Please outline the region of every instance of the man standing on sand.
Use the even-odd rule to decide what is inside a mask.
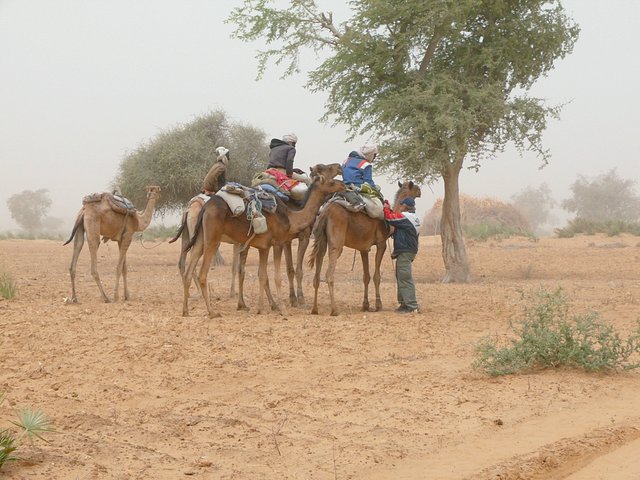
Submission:
[[[393,213],[388,201],[384,201],[384,218],[390,223],[394,242],[394,249],[391,257],[396,259],[397,298],[400,305],[395,311],[399,313],[420,313],[419,306],[417,302],[414,281],[412,275],[412,263],[418,251],[419,241],[420,221],[415,212],[415,200],[409,197],[400,202],[399,213]]]

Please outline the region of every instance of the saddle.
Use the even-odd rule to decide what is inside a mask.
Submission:
[[[257,188],[250,188],[234,182],[229,182],[215,194],[225,200],[235,217],[241,214],[246,210],[271,213],[275,213],[277,206],[277,201],[273,193]]]
[[[93,193],[83,197],[83,204],[100,202],[104,199],[106,199],[111,209],[115,212],[124,215],[131,215],[136,213],[135,207],[130,200],[120,195],[113,193],[106,192],[102,193]]]
[[[307,184],[303,181],[291,179],[284,173],[276,169],[272,168],[262,172],[255,173],[252,183],[252,187],[260,188],[268,185],[270,187],[274,189],[281,194],[281,198],[285,197],[287,199],[291,198],[298,201],[303,199],[307,190]]]
[[[365,183],[360,188],[350,185],[346,192],[336,192],[326,203],[336,203],[348,210],[354,212],[365,212],[370,218],[384,219],[384,213],[382,200],[382,196],[379,191],[371,187]]]

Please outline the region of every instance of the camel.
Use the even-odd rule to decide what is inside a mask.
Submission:
[[[213,257],[217,251],[224,234],[236,242],[259,249],[259,270],[258,274],[260,286],[258,313],[264,312],[264,294],[266,294],[272,309],[279,308],[270,292],[267,274],[267,265],[269,250],[273,244],[283,244],[296,238],[299,233],[312,225],[319,209],[328,194],[347,190],[344,183],[333,179],[326,180],[324,176],[317,176],[312,182],[308,190],[301,209],[297,211],[288,209],[283,202],[279,201],[276,212],[265,216],[268,228],[267,232],[246,238],[251,225],[245,214],[234,218],[222,197],[214,196],[206,203],[198,218],[194,235],[186,249],[193,249],[188,266],[183,275],[184,296],[183,301],[183,316],[189,316],[188,305],[190,282],[200,256],[204,255],[198,278],[210,318],[217,316],[211,305],[207,284],[208,271]],[[240,261],[238,309],[246,309],[243,296],[244,264],[248,250],[244,247]],[[276,278],[279,278],[279,269],[276,264]],[[198,241],[200,234],[203,240]]]
[[[78,214],[70,238],[62,245],[67,245],[75,236],[73,254],[69,271],[71,279],[72,291],[71,302],[77,303],[75,277],[78,258],[84,244],[85,233],[90,253],[91,261],[91,274],[99,288],[104,302],[109,303],[109,299],[105,293],[97,269],[97,253],[101,235],[105,244],[108,240],[117,241],[119,249],[119,257],[116,272],[116,278],[114,294],[114,301],[119,301],[119,281],[122,274],[125,301],[130,298],[127,283],[127,275],[126,254],[135,232],[141,232],[149,226],[161,190],[159,186],[150,186],[145,188],[147,193],[147,203],[143,212],[136,212],[114,204],[114,196],[109,193],[94,194],[83,198],[83,206]]]
[[[376,302],[375,311],[379,311],[383,308],[380,293],[380,283],[381,277],[380,268],[386,248],[386,241],[389,236],[389,228],[385,221],[372,218],[363,212],[351,212],[339,204],[331,203],[325,207],[318,219],[313,231],[314,237],[314,245],[309,260],[309,266],[316,268],[313,282],[314,288],[314,300],[311,314],[318,314],[318,291],[323,260],[328,248],[329,256],[329,263],[326,274],[326,278],[329,288],[331,307],[331,316],[337,316],[338,312],[335,300],[334,287],[334,277],[337,262],[345,246],[360,251],[363,268],[363,274],[364,294],[362,306],[362,311],[369,311],[368,289],[370,280],[369,261],[368,255],[372,246],[376,245],[375,268],[373,278],[375,289]],[[399,188],[394,201],[394,208],[397,212],[400,202],[407,197],[420,197],[421,193],[420,188],[412,182],[398,183]]]
[[[304,294],[302,285],[303,273],[304,257],[309,244],[312,231],[312,226],[300,232],[296,238],[298,239],[297,258],[295,270],[293,266],[292,253],[292,241],[286,242],[283,246],[275,243],[273,247],[274,253],[274,263],[280,264],[281,255],[284,248],[289,286],[289,300],[291,306],[304,305]],[[318,176],[322,176],[326,179],[332,179],[342,174],[342,166],[338,163],[331,164],[318,164],[310,168],[310,177],[313,179]],[[279,289],[280,278],[276,278],[276,287]],[[290,206],[290,210],[294,210],[299,209],[299,207]],[[294,288],[294,275],[295,277],[297,292]]]
[[[178,265],[179,271],[181,275],[184,273],[187,254],[186,247],[193,235],[198,216],[205,203],[205,199],[200,195],[192,197],[182,215],[181,224],[176,234],[168,243],[173,243],[181,237],[181,250]],[[216,148],[217,156],[216,161],[210,169],[204,179],[202,189],[209,196],[213,195],[217,191],[226,183],[226,168],[229,163],[229,150],[221,146]],[[235,297],[235,279],[238,266],[240,247],[234,244],[232,268],[232,280],[230,290],[230,297]],[[215,265],[223,264],[219,251],[216,256]],[[228,243],[234,243],[227,239],[222,239]]]
[[[301,232],[298,236],[297,264],[294,270],[292,255],[292,241],[285,243],[284,247],[280,245],[274,245],[274,256],[279,266],[283,247],[285,255],[289,285],[289,295],[291,307],[304,303],[304,296],[302,286],[304,256],[310,240],[311,232],[311,226]],[[181,225],[176,236],[168,242],[172,243],[181,237],[181,253],[178,265],[180,273],[184,274],[187,253],[186,247],[193,235],[197,218],[205,203],[201,197],[197,196],[191,199],[182,217]],[[232,279],[230,289],[230,297],[236,297],[235,287],[236,275],[246,262],[246,254],[242,259],[242,265],[240,265],[241,259],[240,254],[242,246],[224,235],[220,241],[233,244]],[[326,165],[318,164],[310,168],[310,175],[312,179],[321,175],[327,179],[331,179],[342,173],[341,165],[336,163]],[[300,206],[293,206],[290,202],[288,206],[293,210],[300,209]],[[294,287],[294,276],[297,283],[297,295]],[[280,282],[279,277],[276,282]]]

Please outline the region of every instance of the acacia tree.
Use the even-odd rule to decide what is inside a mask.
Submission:
[[[41,231],[44,220],[52,202],[47,189],[39,189],[34,191],[30,190],[25,190],[20,193],[12,195],[7,201],[7,205],[9,209],[11,216],[21,228],[30,234],[35,234]]]
[[[618,220],[632,222],[640,219],[640,198],[635,192],[636,181],[620,178],[614,168],[607,173],[591,179],[579,175],[577,179],[571,186],[572,196],[562,202],[562,207],[568,211],[576,214],[576,217],[585,220],[599,221]]]
[[[542,183],[536,188],[529,186],[519,192],[511,197],[513,205],[528,221],[532,229],[536,231],[544,224],[548,221],[552,210],[556,203],[551,194],[551,190],[546,183]]]
[[[546,163],[550,154],[542,147],[541,138],[548,118],[557,116],[560,108],[546,106],[542,100],[526,95],[534,82],[552,69],[554,61],[570,53],[579,33],[578,27],[567,17],[559,0],[350,0],[352,17],[346,22],[336,23],[331,12],[320,10],[314,0],[290,0],[287,8],[274,8],[267,0],[245,0],[243,6],[234,9],[228,20],[238,26],[234,36],[244,41],[265,40],[268,47],[258,53],[260,77],[270,59],[285,66],[284,77],[299,71],[299,55],[309,49],[329,52],[317,67],[308,73],[307,89],[328,92],[323,120],[346,125],[350,136],[366,134],[380,138],[382,166],[392,174],[429,182],[443,177],[445,188],[441,223],[442,253],[446,271],[443,282],[465,282],[469,280],[469,266],[460,223],[459,192],[459,174],[466,159],[477,170],[481,161],[501,151],[508,142],[513,142],[520,152],[531,149]]]
[[[180,210],[195,195],[200,192],[204,177],[216,158],[215,147],[224,146],[230,150],[230,160],[226,175],[227,180],[250,184],[254,174],[266,165],[268,156],[266,134],[260,129],[247,125],[231,122],[224,111],[216,111],[198,117],[186,124],[177,126],[161,133],[124,157],[120,164],[119,172],[112,184],[136,204],[144,204],[145,185],[159,185],[162,189],[162,194],[156,207],[158,211]]]

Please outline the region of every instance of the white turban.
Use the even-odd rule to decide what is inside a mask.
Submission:
[[[285,134],[282,138],[283,141],[287,143],[297,143],[298,139],[297,135],[293,133],[289,133],[291,134]]]
[[[378,153],[377,145],[373,144],[367,144],[361,147],[361,152],[363,156],[370,160],[373,158],[373,155]]]
[[[227,155],[229,151],[230,150],[222,146],[220,146],[215,149],[218,155],[217,160],[220,161],[226,165],[228,164],[228,157]]]

